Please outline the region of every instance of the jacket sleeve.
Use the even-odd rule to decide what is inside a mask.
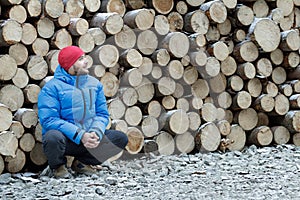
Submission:
[[[38,100],[38,114],[41,125],[45,131],[52,130],[57,130],[61,132],[72,141],[78,144],[80,143],[82,136],[85,132],[85,130],[82,130],[78,127],[72,123],[69,122],[65,120],[60,118],[61,109],[60,102],[58,98],[58,93],[56,89],[53,85],[48,85],[50,86],[44,86],[39,95]]]
[[[107,124],[108,126],[109,118],[109,113],[107,107],[106,97],[105,97],[102,84],[99,81],[96,97],[96,115],[93,119],[93,121],[90,129],[89,132],[96,132],[100,139],[101,140],[105,131]]]

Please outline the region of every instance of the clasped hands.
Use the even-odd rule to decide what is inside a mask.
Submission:
[[[86,148],[96,148],[99,144],[100,143],[99,136],[94,132],[85,132],[82,137],[81,140],[81,141]]]

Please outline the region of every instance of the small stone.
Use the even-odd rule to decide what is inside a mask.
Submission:
[[[105,180],[106,183],[110,185],[116,185],[118,181],[117,178],[113,177],[107,177]]]

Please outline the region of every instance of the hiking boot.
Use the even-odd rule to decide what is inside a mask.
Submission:
[[[72,176],[69,172],[67,168],[66,169],[65,165],[62,165],[56,169],[53,170],[54,177],[57,178],[71,178]]]
[[[82,174],[90,176],[94,174],[96,174],[97,170],[96,172],[96,169],[93,169],[90,165],[86,165],[82,163],[77,160],[75,160],[72,165],[71,168],[73,171],[79,174]]]

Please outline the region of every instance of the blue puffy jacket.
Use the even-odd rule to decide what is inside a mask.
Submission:
[[[84,132],[96,132],[101,139],[109,120],[109,114],[107,108],[106,99],[103,90],[102,84],[94,77],[87,75],[74,76],[69,74],[60,66],[58,66],[54,74],[54,78],[47,82],[42,89],[38,98],[38,114],[41,125],[43,129],[43,134],[49,130],[58,130],[64,134],[71,140],[78,144],[80,143],[82,136]]]

